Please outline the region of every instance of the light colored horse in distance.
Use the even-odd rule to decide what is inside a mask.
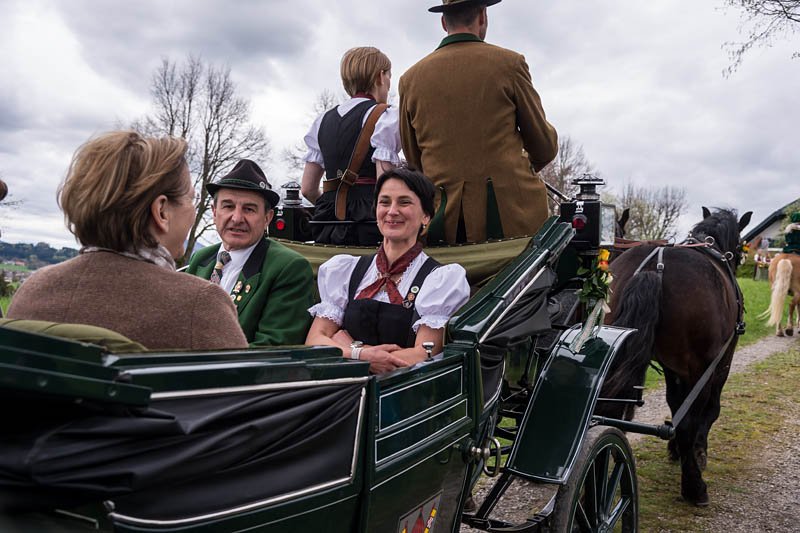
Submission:
[[[767,324],[776,326],[776,335],[780,336],[793,335],[795,326],[800,329],[800,282],[800,255],[792,253],[780,253],[771,261],[768,274],[771,287],[771,298],[769,307],[761,316],[768,317]],[[781,329],[781,324],[783,316],[784,303],[786,295],[791,293],[792,297],[789,306],[788,320],[785,330]],[[795,313],[797,309],[797,322],[795,322]]]

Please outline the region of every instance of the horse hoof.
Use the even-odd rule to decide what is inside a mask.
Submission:
[[[687,502],[698,507],[706,507],[710,505],[710,500],[706,491],[701,494],[696,496],[690,496],[686,494],[682,494],[682,498]]]
[[[785,331],[786,335],[789,336],[793,336],[793,328],[787,328]]]
[[[779,337],[784,337],[784,332],[781,330],[780,330],[776,332],[776,336]]]

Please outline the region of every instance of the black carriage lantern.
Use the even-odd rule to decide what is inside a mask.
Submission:
[[[290,180],[281,186],[281,203],[274,208],[274,215],[269,227],[269,235],[273,237],[298,241],[309,241],[312,237],[309,222],[313,209],[303,205],[301,194],[301,186],[296,180]]]
[[[288,206],[298,206],[302,204],[302,200],[300,194],[301,187],[299,183],[293,179],[280,186],[283,191],[282,197],[283,199],[283,205]]]
[[[591,174],[585,173],[571,182],[579,187],[579,191],[573,201],[562,203],[560,210],[560,219],[570,224],[576,232],[572,242],[575,249],[581,253],[589,255],[596,255],[600,247],[612,246],[614,242],[615,220],[614,205],[602,204],[598,188],[606,183],[603,179]]]

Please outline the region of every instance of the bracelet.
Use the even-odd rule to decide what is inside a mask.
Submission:
[[[359,360],[360,358],[361,351],[363,350],[363,347],[359,346],[357,347],[352,347],[351,349],[351,353],[350,358],[354,360]]]

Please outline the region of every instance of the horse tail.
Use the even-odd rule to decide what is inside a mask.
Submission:
[[[603,396],[610,398],[630,396],[628,394],[620,395],[636,385],[641,385],[647,368],[651,360],[655,338],[655,331],[660,319],[660,305],[662,293],[662,282],[660,274],[652,271],[643,271],[633,277],[624,289],[618,301],[614,326],[634,328],[638,331],[629,336],[615,358],[603,388]]]
[[[778,263],[776,270],[776,274],[772,285],[770,302],[769,307],[760,317],[768,317],[767,324],[776,326],[780,324],[783,315],[784,303],[785,297],[789,291],[793,269],[791,261],[786,259],[781,259]]]

